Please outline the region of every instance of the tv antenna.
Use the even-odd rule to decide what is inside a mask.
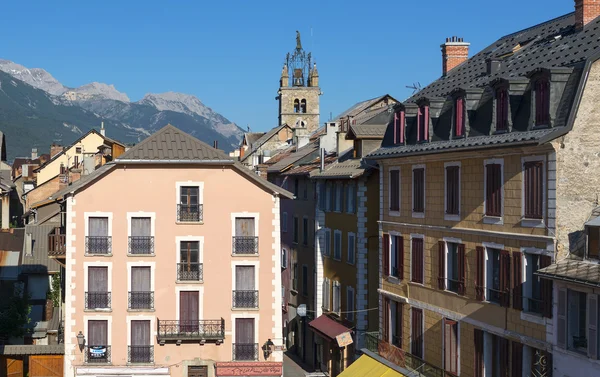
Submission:
[[[413,94],[414,94],[422,89],[420,82],[416,82],[411,85],[405,87],[413,90]]]

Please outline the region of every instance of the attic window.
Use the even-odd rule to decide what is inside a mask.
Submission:
[[[429,105],[421,105],[418,110],[417,123],[417,142],[428,141],[429,110]]]
[[[506,88],[501,88],[496,91],[496,131],[504,131],[508,130],[508,118],[509,110],[508,112],[509,103],[509,99],[508,92]]]
[[[463,137],[465,134],[465,102],[464,97],[458,97],[455,101],[455,137]]]
[[[404,143],[405,120],[405,112],[404,110],[400,110],[395,113],[394,118],[394,144],[400,144]]]
[[[535,126],[546,126],[550,124],[550,116],[549,112],[550,98],[550,88],[548,79],[544,78],[539,78],[535,83]]]

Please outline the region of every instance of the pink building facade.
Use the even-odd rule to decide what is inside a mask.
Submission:
[[[56,196],[63,202],[66,215],[65,376],[161,376],[194,377],[247,375],[252,376],[282,376],[280,220],[280,200],[291,197],[290,193],[254,175],[222,153],[171,126],[167,126],[128,151],[122,157]]]

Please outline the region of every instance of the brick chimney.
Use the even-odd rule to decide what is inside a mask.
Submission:
[[[53,144],[51,145],[50,154],[50,158],[52,158],[57,154],[63,151],[63,147],[61,145]]]
[[[576,26],[579,30],[595,19],[600,16],[600,0],[575,0],[575,19]]]
[[[446,76],[447,73],[462,63],[468,60],[468,56],[470,43],[464,42],[463,38],[459,38],[455,36],[451,37],[452,38],[447,38],[445,43],[440,46],[442,51],[443,76]]]

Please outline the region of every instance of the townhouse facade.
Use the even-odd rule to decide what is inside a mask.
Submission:
[[[221,152],[173,127],[168,125],[118,158],[54,195],[64,208],[66,234],[65,375],[157,375],[191,377],[244,375],[261,376],[278,376],[282,374],[281,300],[280,217],[280,199],[292,198],[290,193],[262,179]]]
[[[591,173],[599,164],[590,147],[599,142],[594,129],[598,119],[593,108],[598,96],[598,61],[593,49],[597,41],[585,41],[598,24],[600,13],[591,1],[577,0],[575,12],[504,37],[467,60],[469,44],[458,38],[449,38],[442,46],[444,76],[394,108],[394,118],[388,126],[383,147],[370,155],[380,166],[380,333],[369,347],[393,362],[426,375],[467,376],[585,376],[597,373],[597,300],[592,275],[577,276],[576,271],[597,271],[597,260],[581,250],[597,248],[585,231],[592,232],[598,182]]]

